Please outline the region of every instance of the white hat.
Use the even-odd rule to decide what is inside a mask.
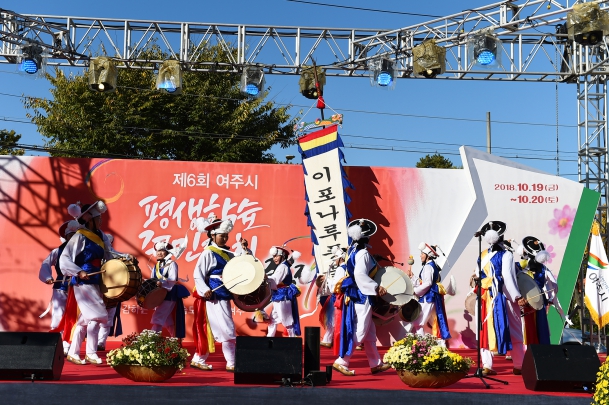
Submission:
[[[172,249],[173,249],[173,247],[170,243],[166,242],[157,242],[154,246],[155,251],[168,251]]]
[[[68,207],[68,212],[76,212],[76,205],[81,211],[80,215],[76,218],[79,222],[83,223],[87,223],[91,219],[99,216],[107,211],[107,206],[103,201],[99,200],[92,204],[86,204],[81,207],[78,206],[78,204],[73,204]]]
[[[345,255],[347,250],[338,246],[334,246],[333,250],[332,248],[332,253],[330,257],[330,260],[335,261],[337,261],[342,258],[344,259]]]
[[[435,249],[438,247],[434,246],[428,244],[424,242],[421,242],[418,247],[419,250],[423,253],[432,258],[436,258],[439,256]]]

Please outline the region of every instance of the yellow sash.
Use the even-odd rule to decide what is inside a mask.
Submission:
[[[80,229],[76,232],[81,234],[93,242],[101,247],[105,250],[105,245],[103,241],[98,235],[91,231],[83,228],[84,229]]]
[[[213,246],[207,246],[205,249],[213,252],[217,254],[222,257],[222,258],[228,262],[231,259],[229,255],[224,251]]]
[[[163,276],[160,271],[160,263],[157,262],[155,266],[155,277],[160,280],[166,280],[166,277]]]
[[[482,270],[484,271],[486,278],[482,279],[481,282],[482,288],[487,291],[482,296],[483,302],[486,306],[487,319],[482,322],[486,322],[489,350],[493,352],[498,352],[497,342],[494,325],[492,298],[489,292],[492,286],[492,279],[491,262],[489,260]],[[481,252],[481,260],[484,261],[484,259],[488,253],[488,249]]]

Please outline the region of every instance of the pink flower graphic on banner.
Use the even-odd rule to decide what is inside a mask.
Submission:
[[[559,238],[564,238],[568,236],[571,230],[573,223],[576,211],[576,209],[572,209],[569,205],[565,205],[562,210],[558,209],[554,209],[554,218],[547,223],[550,228],[549,234],[558,234]]]
[[[553,258],[556,257],[556,253],[554,251],[553,253],[554,248],[552,245],[548,245],[545,250],[550,254],[550,256],[546,263],[548,264],[552,263]]]

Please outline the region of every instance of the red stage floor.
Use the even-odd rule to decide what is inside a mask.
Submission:
[[[509,385],[502,384],[487,380],[492,388],[486,389],[479,379],[473,378],[463,380],[449,387],[434,391],[481,394],[500,394],[505,395],[516,394],[562,396],[585,397],[591,398],[591,394],[579,393],[559,393],[530,391],[526,389],[521,376],[512,375],[512,362],[498,356],[495,362],[495,369],[499,374],[494,377],[507,381]],[[351,368],[356,369],[356,376],[347,377],[335,372],[328,388],[351,389],[396,390],[407,390],[426,391],[421,389],[413,389],[403,384],[395,372],[391,370],[375,375],[371,375],[364,351],[357,351],[352,358]],[[225,363],[221,351],[221,347],[217,345],[215,353],[210,356],[209,363],[213,365],[214,371],[204,371],[192,368],[188,366],[166,382],[159,384],[166,387],[175,386],[233,386],[233,374],[225,371]],[[149,383],[136,383],[119,376],[112,368],[105,364],[101,366],[88,365],[78,366],[66,361],[60,381],[45,383],[74,384],[135,385],[154,385]],[[332,354],[332,350],[321,347],[321,362],[322,368],[326,365],[331,365],[335,358]],[[457,349],[456,352],[475,360],[475,350],[461,350]],[[193,350],[192,343],[184,345],[192,354]],[[119,343],[109,343],[110,348],[118,347]],[[238,385],[234,387],[251,387],[255,385]],[[382,355],[386,350],[380,350]]]

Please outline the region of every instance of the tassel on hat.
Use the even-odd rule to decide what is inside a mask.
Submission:
[[[499,233],[495,230],[491,229],[486,231],[484,235],[484,239],[487,244],[492,245],[498,242],[500,237]]]
[[[68,211],[69,215],[76,219],[77,218],[81,215],[81,212],[80,201],[75,204],[70,204],[68,207]]]

